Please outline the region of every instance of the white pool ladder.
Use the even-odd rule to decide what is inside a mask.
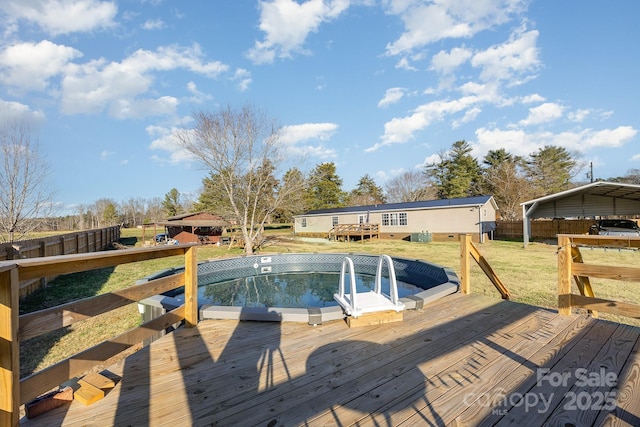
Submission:
[[[355,318],[365,313],[393,310],[397,312],[405,310],[405,305],[398,300],[397,282],[393,262],[390,256],[382,254],[379,258],[376,273],[374,291],[360,292],[359,294],[356,290],[356,284],[354,266],[352,259],[348,257],[344,258],[341,269],[341,273],[338,293],[334,294],[334,298],[344,310],[346,314]],[[390,295],[387,295],[382,292],[382,268],[386,263],[389,276],[390,286]],[[345,293],[345,280],[346,274],[349,274],[350,288],[350,293]]]

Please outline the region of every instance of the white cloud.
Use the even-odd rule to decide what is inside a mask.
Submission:
[[[546,99],[542,96],[536,93],[537,94],[533,94],[522,97],[521,101],[523,104],[540,103],[545,101]]]
[[[416,165],[415,164],[414,170],[424,170],[427,166],[435,163],[439,163],[442,160],[440,155],[438,154],[432,154],[432,155],[425,157],[425,159],[420,163]]]
[[[399,101],[404,96],[405,90],[404,88],[394,87],[396,88],[391,88],[386,90],[384,98],[378,102],[378,107],[385,107],[389,105],[393,104]]]
[[[459,92],[466,96],[470,95],[474,95],[483,100],[498,104],[504,101],[498,92],[499,88],[497,84],[493,83],[485,83],[467,82],[459,87]]]
[[[0,80],[7,85],[32,90],[43,90],[48,87],[50,78],[62,73],[71,60],[82,56],[81,52],[73,48],[55,44],[47,40],[37,43],[27,42],[15,44],[7,47],[0,52]]]
[[[288,145],[312,139],[327,140],[333,136],[339,125],[332,123],[305,123],[307,124],[283,126],[283,134],[280,140],[283,143]]]
[[[104,161],[113,156],[115,153],[111,151],[105,150],[103,150],[100,154],[100,158]]]
[[[367,152],[373,152],[386,145],[401,143],[405,143],[413,138],[414,133],[427,127],[434,122],[442,120],[448,115],[457,113],[466,109],[474,107],[480,100],[477,96],[465,96],[455,100],[439,100],[422,105],[415,109],[411,115],[400,118],[395,118],[387,122],[384,127],[385,131],[380,142],[364,150]]]
[[[630,126],[620,126],[614,129],[606,129],[598,131],[593,131],[589,130],[585,137],[581,142],[580,146],[586,148],[586,149],[600,147],[609,147],[611,148],[620,147],[635,137],[639,133],[636,129]]]
[[[559,119],[563,115],[564,107],[558,104],[554,103],[545,103],[541,105],[529,109],[529,114],[527,118],[520,121],[520,124],[525,126],[534,125],[550,122]]]
[[[525,32],[517,32],[511,35],[509,41],[499,45],[493,46],[484,51],[476,53],[471,60],[471,64],[475,67],[481,68],[480,79],[484,81],[507,81],[510,86],[518,85],[530,79],[540,66],[540,61],[538,56],[537,39],[539,34],[538,31],[533,30]]]
[[[6,123],[15,122],[15,121],[35,125],[42,123],[45,119],[44,113],[40,111],[34,111],[27,105],[17,102],[11,101],[7,101],[0,99],[0,122]]]
[[[216,61],[205,62],[200,47],[196,45],[191,47],[170,46],[158,48],[156,51],[138,50],[121,62],[107,62],[103,59],[91,61],[81,65],[69,65],[67,72],[62,81],[63,96],[62,101],[62,111],[67,114],[76,114],[80,113],[93,114],[102,112],[106,108],[116,117],[126,117],[125,111],[133,117],[142,117],[146,115],[167,114],[175,108],[176,103],[174,97],[145,98],[151,87],[154,77],[154,72],[184,69],[213,78],[226,71],[228,66]]]
[[[483,30],[508,22],[515,15],[522,11],[526,2],[522,0],[483,1],[471,0],[442,0],[431,2],[426,2],[418,0],[389,0],[387,4],[387,13],[394,15],[399,15],[404,24],[405,32],[395,41],[387,45],[387,55],[397,55],[419,49],[428,44],[447,38],[468,38]]]
[[[335,150],[326,147],[322,144],[311,145],[311,144],[302,145],[301,143],[312,140],[328,141],[337,132],[338,125],[333,123],[308,123],[304,124],[284,126],[280,141],[286,148],[287,155],[302,155],[320,158],[331,158],[336,156]]]
[[[53,36],[78,32],[87,32],[111,27],[115,25],[114,19],[117,13],[116,3],[111,1],[89,0],[5,0],[0,3],[0,7],[8,16],[10,21],[16,22],[25,21],[35,23],[44,31]]]
[[[503,148],[508,152],[517,156],[527,156],[531,153],[544,146],[544,142],[537,139],[542,134],[527,134],[523,129],[511,129],[507,130],[497,129],[489,129],[480,127],[475,131],[476,143],[472,145],[474,149],[474,155],[479,158],[484,156],[488,151]]]
[[[166,26],[165,25],[164,21],[160,19],[149,19],[143,24],[142,28],[146,30],[157,30],[162,29]]]
[[[336,18],[349,7],[350,0],[309,0],[301,4],[293,0],[273,0],[259,2],[261,12],[259,28],[265,33],[264,41],[256,41],[254,47],[247,52],[247,56],[253,63],[271,63],[276,58],[290,58],[292,53],[305,53],[304,44],[309,33],[316,32],[322,23],[331,21]]]
[[[192,94],[193,96],[189,98],[189,101],[196,104],[200,104],[207,100],[212,99],[212,96],[198,90],[197,85],[193,81],[187,82],[187,88],[188,92]]]
[[[237,87],[240,92],[244,92],[248,89],[252,82],[251,74],[247,69],[238,68],[234,74],[233,80],[237,82]]]
[[[511,129],[507,130],[480,128],[476,130],[476,143],[472,144],[476,157],[483,157],[488,151],[503,148],[513,155],[527,156],[545,146],[545,145],[562,147],[571,151],[582,152],[604,147],[612,148],[619,147],[630,141],[638,134],[637,130],[629,126],[621,126],[614,129],[595,130],[591,129],[579,129],[555,133],[548,131],[542,131],[529,133],[522,129]]]
[[[178,105],[178,100],[170,96],[164,96],[157,98],[133,99],[119,99],[111,103],[109,110],[109,115],[118,119],[139,118],[150,116],[168,116],[175,113]]]
[[[593,113],[593,111],[589,109],[580,109],[576,111],[568,113],[568,118],[573,121],[578,122],[583,122],[587,117]]]
[[[464,115],[461,119],[455,120],[452,123],[452,128],[456,128],[463,124],[470,122],[475,120],[482,110],[478,107],[474,107],[466,111]]]
[[[403,69],[409,71],[417,71],[417,68],[413,66],[409,63],[409,59],[407,57],[403,57],[396,63],[395,68],[399,69]]]
[[[149,147],[152,150],[157,150],[164,151],[169,153],[169,163],[189,163],[196,160],[193,155],[178,144],[178,140],[175,133],[178,131],[184,132],[186,130],[179,130],[178,128],[174,128],[158,126],[148,126],[146,129],[147,134],[153,139]],[[153,157],[161,163],[164,159],[157,157]]]
[[[469,49],[457,47],[448,52],[441,51],[432,57],[430,70],[431,69],[443,74],[449,74],[472,57],[472,51]]]

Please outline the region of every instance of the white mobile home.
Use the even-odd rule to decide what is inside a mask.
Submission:
[[[497,206],[492,196],[473,197],[422,201],[316,210],[295,216],[294,229],[296,235],[307,236],[328,237],[334,228],[346,224],[379,224],[379,238],[410,240],[412,235],[429,233],[432,239],[437,241],[458,239],[459,234],[472,234],[474,241],[483,241],[495,228]]]

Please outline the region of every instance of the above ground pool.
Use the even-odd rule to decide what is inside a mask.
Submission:
[[[344,311],[334,299],[334,294],[338,291],[341,267],[345,257],[349,257],[353,262],[358,292],[373,289],[379,255],[335,253],[302,253],[243,256],[202,262],[198,264],[198,299],[201,319],[224,319],[290,321],[300,321],[318,325],[326,321],[345,318]],[[459,290],[459,279],[452,270],[425,261],[392,257],[393,266],[398,284],[398,295],[407,309],[420,309],[426,303]],[[145,299],[139,303],[145,321],[184,303],[182,288],[172,292]],[[182,272],[183,267],[161,271],[144,279],[140,283]],[[383,274],[382,289],[388,288],[389,280]]]

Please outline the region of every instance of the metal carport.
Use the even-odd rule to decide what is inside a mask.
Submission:
[[[539,218],[569,218],[578,217],[582,218],[610,216],[635,215],[640,215],[640,185],[617,183],[601,181],[592,183],[522,203],[523,217],[523,236],[524,246],[528,245],[531,228],[531,220]]]

